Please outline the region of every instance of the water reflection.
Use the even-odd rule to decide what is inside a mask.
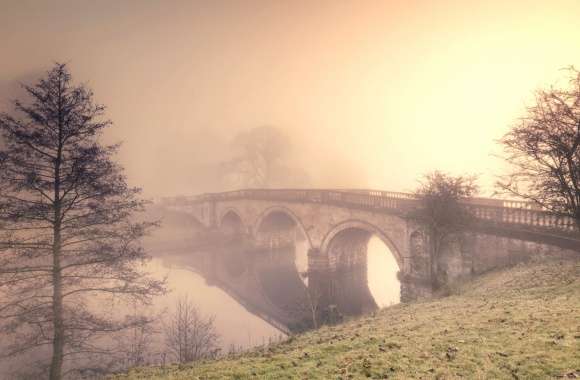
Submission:
[[[232,346],[246,348],[267,343],[272,340],[280,339],[282,333],[266,322],[248,311],[224,291],[217,287],[208,285],[203,277],[190,268],[183,264],[183,260],[177,257],[166,257],[162,259],[154,259],[149,264],[149,270],[160,277],[167,277],[167,283],[170,293],[156,300],[155,309],[160,310],[166,310],[171,311],[175,303],[180,296],[187,295],[204,315],[215,315],[215,322],[216,328],[221,337],[221,348],[226,351]]]
[[[324,290],[318,293],[309,285],[308,270],[308,253],[310,248],[308,240],[298,234],[292,247],[272,249],[255,249],[251,243],[241,241],[216,247],[209,252],[188,252],[153,260],[149,269],[161,276],[166,276],[171,292],[157,301],[156,309],[170,308],[179,297],[187,294],[203,313],[216,316],[216,327],[222,338],[221,347],[226,350],[233,345],[246,348],[279,339],[283,330],[300,331],[310,325],[310,302],[313,295],[326,294],[331,298],[324,300],[326,307],[336,307],[339,314],[347,316],[367,312],[377,307],[384,307],[398,303],[400,299],[400,284],[397,278],[398,264],[389,249],[378,237],[372,236],[359,253],[365,255],[364,266],[339,271],[328,280],[317,281],[323,287],[330,287],[329,294]]]

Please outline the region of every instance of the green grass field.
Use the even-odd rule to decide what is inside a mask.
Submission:
[[[114,379],[386,379],[519,379],[580,378],[580,261],[562,260],[522,265],[486,274],[456,290],[454,295],[430,301],[398,305],[384,309],[373,315],[293,337],[286,342],[229,359],[179,366],[138,368]]]

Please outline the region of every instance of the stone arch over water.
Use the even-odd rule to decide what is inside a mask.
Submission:
[[[378,237],[388,248],[395,258],[400,269],[403,269],[404,259],[400,250],[384,231],[380,228],[370,223],[360,220],[348,220],[335,226],[327,233],[322,242],[321,251],[328,254],[330,265],[338,258],[333,257],[333,250],[339,242],[347,242],[349,235],[355,240],[354,243],[358,245],[367,243],[370,238],[374,235]]]
[[[225,210],[222,214],[219,219],[219,228],[224,232],[230,234],[239,234],[245,232],[246,228],[240,214],[235,208],[230,208]]]
[[[304,237],[308,242],[309,246],[312,247],[312,241],[301,220],[291,209],[281,206],[273,206],[266,209],[260,213],[253,225],[253,231],[254,237],[258,237],[260,233],[267,232],[271,232],[277,229],[285,229],[296,228],[299,235]]]
[[[402,268],[403,259],[398,249],[385,232],[375,225],[359,220],[348,220],[332,228],[325,237],[322,244],[322,249],[328,258],[328,269],[331,274],[331,281],[329,285],[329,302],[335,304],[339,312],[346,315],[357,315],[377,309],[378,303],[370,288],[368,275],[369,271],[368,263],[369,257],[368,251],[369,247],[369,242],[374,235],[384,244],[385,253],[391,257],[392,263],[396,263],[395,274]],[[400,285],[398,281],[394,280],[397,286],[394,290],[398,294],[396,303],[400,297]]]

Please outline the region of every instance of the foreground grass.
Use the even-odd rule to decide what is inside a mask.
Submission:
[[[580,261],[551,261],[546,263],[527,264],[487,274],[459,289],[459,294],[437,300],[389,307],[371,316],[297,336],[284,343],[234,358],[185,366],[138,368],[115,379],[357,379],[361,378],[384,379],[449,379],[458,378],[481,379],[532,379],[580,377]]]

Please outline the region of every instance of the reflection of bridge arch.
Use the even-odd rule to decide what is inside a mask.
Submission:
[[[295,265],[294,258],[294,248],[285,247],[272,250],[269,255],[254,255],[251,257],[252,263],[252,272],[261,290],[261,294],[273,305],[282,310],[287,315],[300,320],[304,318],[304,308],[306,305],[306,288],[298,271]]]
[[[361,230],[369,233],[369,237],[374,234],[387,246],[395,258],[400,269],[403,269],[403,257],[401,252],[385,232],[384,232],[377,226],[361,220],[348,220],[333,227],[322,240],[321,251],[331,253],[328,251],[331,246],[332,241],[341,234],[349,230]]]
[[[309,247],[312,247],[312,243],[311,239],[302,222],[298,216],[290,209],[286,207],[282,206],[273,206],[266,209],[259,215],[254,223],[253,231],[255,235],[258,234],[264,221],[271,215],[275,213],[279,213],[283,214],[293,220],[295,224],[300,230],[303,235],[307,240],[309,244]]]

